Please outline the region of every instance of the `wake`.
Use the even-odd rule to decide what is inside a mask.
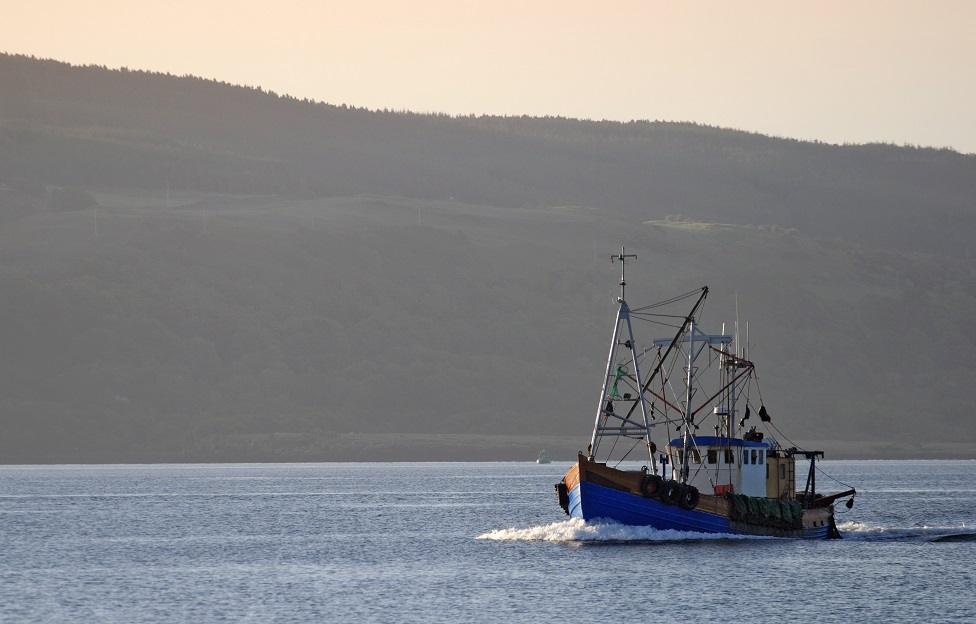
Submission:
[[[920,523],[909,526],[887,526],[870,522],[850,521],[837,524],[842,536],[846,539],[869,541],[878,541],[917,540],[935,542],[969,542],[976,541],[976,534],[973,527],[964,523],[953,526],[932,526]]]
[[[644,526],[629,526],[606,520],[587,522],[579,518],[571,518],[566,520],[531,527],[498,529],[489,531],[476,536],[478,540],[581,543],[640,543],[685,542],[715,540],[774,540],[779,538],[764,536],[704,533],[688,531],[662,530]],[[868,522],[849,521],[837,525],[844,539],[862,541],[907,541],[952,542],[976,542],[976,534],[973,527],[965,524],[954,526],[930,526],[922,524],[906,527],[887,526]]]
[[[671,542],[680,541],[777,539],[768,537],[725,534],[714,534],[673,530],[662,530],[644,526],[630,526],[608,521],[587,522],[580,518],[572,518],[544,525],[522,528],[497,529],[478,535],[475,539],[502,541],[586,542],[623,543]]]

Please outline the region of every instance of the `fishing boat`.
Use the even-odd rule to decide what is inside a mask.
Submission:
[[[537,464],[547,464],[551,463],[551,461],[546,450],[544,448],[540,453],[536,461]]]
[[[620,294],[590,442],[555,487],[560,506],[569,516],[672,530],[812,539],[841,538],[834,519],[834,504],[845,497],[847,508],[853,507],[854,488],[827,494],[817,491],[818,460],[824,452],[782,445],[773,433],[786,440],[775,426],[762,398],[754,363],[748,359],[748,341],[740,345],[737,319],[734,334],[708,334],[701,328],[699,317],[708,294],[708,286],[652,305],[631,308],[626,299],[626,262],[637,257],[623,249],[610,260],[620,264]],[[670,326],[674,333],[641,346],[635,337],[633,321],[644,321],[656,327]],[[796,487],[796,460],[809,461],[803,491]],[[638,447],[645,459],[639,469],[626,469],[622,465]],[[757,405],[758,426],[745,427]],[[660,453],[655,442],[663,433],[666,443]],[[674,314],[675,307],[690,305],[690,311]],[[708,436],[699,433],[704,425],[713,429]]]

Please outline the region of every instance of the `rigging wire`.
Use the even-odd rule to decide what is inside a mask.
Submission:
[[[838,479],[827,473],[818,465],[815,469],[823,475],[841,485],[846,487],[850,489],[857,489],[852,485],[844,482]]]
[[[637,446],[644,439],[642,438],[635,441],[634,445],[628,450],[614,466],[615,468],[621,464]]]
[[[677,357],[672,359],[671,365],[666,378],[667,386],[671,391],[673,400],[678,404],[681,400],[681,399],[674,387],[672,383],[672,378],[677,361]],[[662,375],[662,396],[666,396],[664,385],[665,378]]]
[[[669,299],[654,303],[633,309],[638,311],[656,308],[671,304],[701,293],[703,288],[699,288]]]
[[[771,420],[765,423],[784,439],[797,449],[804,450],[803,447],[795,442],[787,436],[786,436]],[[816,469],[819,473],[837,483],[850,489],[856,489],[855,487],[836,478],[825,471],[820,466],[816,466]],[[755,381],[756,389],[762,405],[764,404],[757,374],[755,374]],[[747,406],[748,404],[748,397],[747,399]]]
[[[683,319],[687,318],[683,315],[667,314],[657,313],[641,312],[637,312],[631,311],[630,314],[636,316],[642,317],[669,318],[685,320]]]
[[[667,445],[670,445],[671,435],[671,419],[668,413],[668,402],[664,401],[663,415],[665,420]],[[665,378],[662,374],[661,379],[661,395],[662,397],[666,396]],[[662,475],[667,477],[665,465],[662,461]],[[657,353],[659,361],[662,361],[661,351],[659,347]],[[668,461],[671,462],[671,453],[669,452],[667,456]],[[670,385],[670,371],[667,378]],[[673,475],[673,465],[672,467],[672,477]]]
[[[616,445],[618,440],[619,440],[620,436],[614,436],[613,443],[610,450],[607,455],[608,460],[611,457]]]
[[[680,325],[672,323],[667,323],[662,321],[658,321],[637,316],[633,316],[634,319],[653,324],[666,327],[674,328],[676,329],[680,327]]]

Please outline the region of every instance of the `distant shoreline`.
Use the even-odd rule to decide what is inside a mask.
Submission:
[[[228,436],[198,439],[192,447],[168,450],[143,448],[125,452],[111,450],[60,452],[39,456],[37,452],[18,455],[7,453],[0,457],[0,465],[76,465],[266,463],[338,463],[359,462],[374,463],[397,462],[421,463],[430,462],[534,462],[540,451],[545,448],[554,463],[572,461],[586,441],[586,436],[456,434],[390,433],[320,433],[315,434],[287,433]],[[834,440],[800,440],[795,441],[804,448],[825,450],[826,460],[855,461],[976,460],[976,443],[925,443],[912,448],[882,441]],[[640,456],[635,452],[632,459],[639,462]]]
[[[537,465],[534,460],[404,460],[364,460],[355,461],[324,460],[320,461],[200,461],[174,462],[86,462],[44,463],[14,463],[0,462],[0,469],[21,467],[30,468],[61,467],[169,466],[218,466],[222,465],[231,466],[295,465],[314,464],[375,464],[379,465],[390,464],[480,464],[488,463]],[[976,461],[976,457],[936,458],[912,457],[908,458],[837,458],[819,461],[824,462],[967,462]],[[571,460],[557,459],[546,465],[563,465],[572,463]]]

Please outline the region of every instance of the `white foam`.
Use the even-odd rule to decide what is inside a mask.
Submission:
[[[591,522],[587,522],[579,518],[572,518],[560,522],[524,528],[497,529],[478,535],[476,539],[504,541],[590,542],[626,542],[630,541],[647,542],[684,541],[714,539],[772,539],[767,537],[724,534],[717,534],[672,530],[662,530],[644,526],[630,526],[604,520]]]
[[[878,524],[859,521],[847,521],[836,524],[838,529],[843,534],[850,533],[873,534],[882,534],[894,531],[904,531],[905,527],[898,528],[883,526]]]
[[[842,534],[851,533],[858,534],[879,535],[892,534],[896,535],[903,534],[919,534],[933,532],[939,532],[964,530],[973,528],[964,522],[956,525],[928,525],[921,522],[911,526],[888,526],[875,523],[860,521],[848,521],[836,524]]]
[[[859,521],[850,521],[838,523],[838,528],[845,539],[868,541],[914,541],[921,540],[930,541],[936,538],[943,538],[951,536],[968,536],[973,527],[964,523],[948,526],[935,526],[922,523],[917,523],[911,526],[895,526]],[[957,541],[971,541],[967,539],[961,539]]]

